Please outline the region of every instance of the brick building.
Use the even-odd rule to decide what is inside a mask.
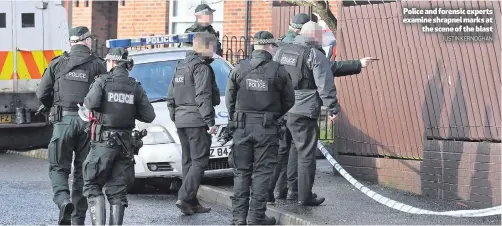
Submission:
[[[213,26],[219,31],[221,38],[234,36],[238,39],[246,35],[245,29],[246,25],[246,0],[182,0],[123,0],[105,1],[73,0],[66,2],[71,26],[88,26],[97,36],[99,45],[103,45],[106,39],[165,34],[181,33],[195,21],[193,14],[195,6],[203,2],[216,9]],[[275,35],[279,36],[278,30],[284,31],[287,27],[291,16],[299,12],[312,13],[308,7],[293,6],[282,1],[262,0],[248,1],[248,34],[252,36],[256,32],[262,30],[274,31]],[[330,0],[331,8],[336,15],[337,2]],[[287,13],[274,14],[279,8]]]

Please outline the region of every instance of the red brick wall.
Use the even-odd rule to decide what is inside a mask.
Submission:
[[[246,9],[246,0],[224,0],[224,23],[223,28],[225,36],[244,36],[245,21]],[[258,1],[250,1],[250,8],[249,35],[253,35],[260,30],[264,30],[271,31],[272,27],[272,1],[256,0]]]
[[[366,181],[376,182],[391,187],[414,193],[441,199],[460,201],[471,207],[493,207],[501,204],[501,143],[450,141],[425,141],[423,160],[408,160],[340,155],[335,154],[336,158],[353,177]]]
[[[72,22],[71,27],[80,26],[86,26],[91,29],[92,23],[92,6],[93,2],[91,1],[88,2],[88,6],[85,6],[85,4],[83,0],[74,0],[72,6]]]
[[[169,1],[136,0],[126,0],[124,7],[119,1],[118,8],[118,15],[117,34],[118,38],[132,37],[143,36],[152,34],[159,35],[168,33],[169,17]]]

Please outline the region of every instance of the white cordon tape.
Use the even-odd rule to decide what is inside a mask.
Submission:
[[[502,214],[502,206],[488,208],[476,210],[464,210],[452,211],[438,212],[421,209],[410,206],[385,197],[371,190],[359,182],[355,179],[349,174],[343,168],[330,154],[327,150],[322,142],[318,140],[318,149],[323,153],[326,158],[340,174],[359,190],[369,197],[378,202],[386,206],[403,212],[415,214],[438,215],[457,217],[482,217]]]

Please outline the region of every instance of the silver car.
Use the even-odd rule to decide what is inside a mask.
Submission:
[[[171,189],[175,189],[179,185],[182,174],[182,151],[180,142],[174,122],[170,118],[166,100],[168,89],[178,62],[184,59],[186,54],[192,48],[166,48],[164,49],[157,49],[130,51],[129,55],[134,61],[134,66],[129,75],[140,82],[153,106],[157,117],[152,123],[144,123],[137,121],[136,126],[138,130],[146,129],[148,134],[143,140],[144,145],[135,157],[135,185],[140,186],[144,183],[142,179],[157,179],[149,181],[163,184],[161,185],[171,184]],[[217,83],[221,96],[221,104],[215,107],[216,118],[214,123],[219,127],[217,134],[213,136],[209,164],[205,172],[204,177],[224,177],[232,175],[232,171],[228,163],[231,141],[223,146],[217,139],[227,127],[228,119],[228,113],[225,104],[225,91],[228,77],[232,68],[231,64],[216,55],[211,65],[215,73]]]

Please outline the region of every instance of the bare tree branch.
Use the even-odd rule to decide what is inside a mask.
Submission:
[[[225,1],[223,0],[214,0],[210,1],[211,2],[206,4],[215,4]]]
[[[318,1],[312,0],[284,0],[287,2],[303,6],[308,6],[312,7],[312,10],[325,22],[328,27],[333,33],[336,37],[337,20],[333,13],[331,11],[329,7],[329,4],[327,0],[322,0]]]

